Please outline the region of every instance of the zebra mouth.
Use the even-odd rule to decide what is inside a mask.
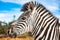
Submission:
[[[13,38],[16,38],[17,36],[17,34],[15,33],[11,33],[13,34],[9,34],[8,33],[9,37]]]

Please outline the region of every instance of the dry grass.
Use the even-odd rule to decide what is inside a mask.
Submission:
[[[29,37],[25,38],[0,38],[0,40],[33,40],[33,38]]]
[[[6,35],[4,34],[0,34],[0,40],[33,40],[33,37],[29,37],[27,33],[25,35],[24,33],[21,37],[17,38],[10,38]]]

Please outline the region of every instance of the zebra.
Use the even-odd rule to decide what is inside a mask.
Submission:
[[[58,20],[59,22],[58,18],[51,14],[52,13],[48,10],[41,4],[35,1],[36,2],[30,1],[32,2],[25,3],[22,8],[21,11],[23,11],[23,13],[21,15],[16,21],[11,24],[11,26],[8,31],[9,31],[8,34],[14,36],[15,34],[15,38],[16,37],[26,32],[31,32],[34,38],[34,40],[59,40],[59,24]],[[9,32],[10,32],[10,33],[9,34]]]

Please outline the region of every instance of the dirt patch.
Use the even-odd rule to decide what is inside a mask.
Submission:
[[[0,38],[0,40],[33,40],[33,38],[32,37],[29,37],[25,38]]]

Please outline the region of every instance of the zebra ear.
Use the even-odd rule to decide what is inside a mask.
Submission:
[[[21,10],[22,11],[27,11],[28,9],[28,3],[27,3],[25,4],[24,4]]]
[[[23,6],[21,10],[19,11],[27,11],[28,10],[26,6]]]
[[[29,3],[24,4],[21,10],[22,11],[29,11],[33,10],[34,5],[35,6],[33,2],[29,2]]]

